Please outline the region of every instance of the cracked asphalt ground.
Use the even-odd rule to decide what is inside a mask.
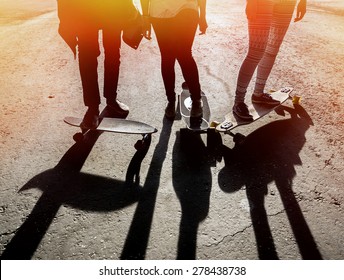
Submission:
[[[302,97],[301,106],[295,106],[289,101],[277,111],[252,124],[234,130],[247,136],[243,145],[235,147],[231,136],[220,134],[221,143],[208,145],[206,135],[182,134],[184,123],[177,118],[173,123],[163,119],[165,99],[160,70],[159,52],[155,39],[143,42],[136,52],[123,44],[119,94],[120,100],[131,107],[129,119],[143,121],[157,128],[146,156],[140,161],[133,146],[140,136],[105,133],[100,135],[90,134],[84,143],[75,143],[71,137],[79,130],[62,122],[65,115],[82,116],[84,112],[77,62],[57,33],[58,23],[54,1],[37,2],[13,20],[3,17],[0,29],[0,111],[0,248],[1,258],[30,259],[282,259],[344,259],[343,225],[344,99],[343,94],[344,16],[310,5],[304,21],[290,26],[267,86],[272,89],[291,84]],[[196,36],[193,52],[198,64],[203,91],[207,94],[213,119],[219,121],[232,108],[237,73],[246,52],[247,36],[243,1],[208,1],[208,30],[206,35]],[[177,93],[183,80],[177,66]],[[100,84],[103,76],[100,62]]]

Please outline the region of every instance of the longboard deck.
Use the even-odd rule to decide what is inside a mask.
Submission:
[[[237,117],[231,112],[225,116],[225,120],[216,126],[216,130],[220,132],[228,132],[233,129],[239,126],[249,124],[259,119],[268,114],[287,100],[288,100],[293,89],[292,87],[284,87],[279,90],[271,93],[271,96],[275,99],[280,101],[279,105],[275,106],[260,104],[249,104],[248,107],[249,111],[253,118],[253,120],[244,120]]]
[[[210,109],[207,98],[204,92],[201,93],[201,98],[203,105],[203,114],[202,118],[193,119],[190,117],[190,113],[192,102],[191,98],[190,93],[187,87],[183,84],[183,90],[179,96],[180,111],[182,118],[184,121],[188,129],[196,131],[201,131],[205,130],[209,128],[210,118]]]
[[[131,134],[151,134],[157,132],[157,129],[147,124],[141,122],[124,119],[115,118],[111,118],[103,117],[99,125],[95,130],[100,131],[104,131],[116,133]],[[65,117],[64,122],[72,126],[79,127],[82,121],[82,118],[72,117]]]

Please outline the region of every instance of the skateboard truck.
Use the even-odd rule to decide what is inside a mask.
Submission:
[[[221,125],[221,129],[225,129],[226,130],[230,129],[233,125],[233,123],[231,122],[224,122],[219,125]]]

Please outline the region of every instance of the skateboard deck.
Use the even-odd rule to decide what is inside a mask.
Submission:
[[[180,112],[183,119],[188,129],[196,131],[203,131],[208,129],[209,128],[210,120],[210,109],[207,98],[204,92],[201,93],[201,98],[203,105],[203,114],[202,118],[191,118],[190,116],[190,112],[192,104],[192,102],[189,90],[185,82],[182,86],[183,90],[179,96]]]
[[[110,118],[104,117],[100,122],[98,127],[93,130],[112,132],[116,133],[133,134],[151,134],[157,132],[157,129],[147,124],[141,122],[124,119],[114,118]],[[72,117],[66,117],[63,121],[72,126],[79,127],[82,121],[82,118]]]
[[[284,103],[285,101],[291,97],[291,92],[293,91],[293,87],[284,87],[279,90],[271,93],[271,96],[275,99],[280,101],[280,104],[276,106],[261,104],[250,103],[248,106],[249,111],[252,116],[252,120],[244,120],[237,117],[231,112],[225,116],[225,120],[216,126],[216,130],[219,132],[229,133],[233,129],[239,126],[249,124],[255,121],[268,114],[272,111],[277,107]]]

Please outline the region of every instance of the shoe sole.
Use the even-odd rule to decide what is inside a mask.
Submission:
[[[274,103],[270,103],[262,101],[257,101],[252,100],[251,99],[252,103],[258,104],[261,104],[273,106],[277,106],[281,104],[280,102],[276,103],[278,102]]]
[[[125,118],[129,115],[129,111],[125,112],[126,111],[122,112],[124,111],[120,112],[114,110],[116,109],[114,109],[109,106],[107,106],[107,112],[108,116],[118,118]]]
[[[251,115],[250,117],[246,116],[242,116],[238,115],[234,110],[233,112],[234,116],[235,116],[243,120],[248,121],[253,121],[253,117]]]

